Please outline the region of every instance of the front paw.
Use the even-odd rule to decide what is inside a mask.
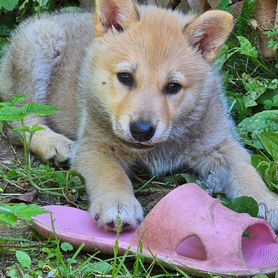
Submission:
[[[104,229],[108,231],[116,231],[119,229],[118,224],[119,224],[118,219],[121,219],[121,230],[130,230],[135,229],[139,226],[143,219],[143,209],[138,201],[133,195],[129,194],[111,194],[107,193],[95,199],[91,199],[90,213],[97,222],[99,227]]]
[[[278,195],[274,193],[270,192],[269,191],[270,195],[265,198],[260,199],[262,200],[258,200],[259,208],[259,212],[258,216],[267,220],[267,222],[271,224],[275,231],[278,231]]]
[[[54,164],[59,167],[68,168],[69,166],[69,161],[72,153],[72,149],[74,142],[68,138],[60,134],[51,131],[45,130],[47,131],[41,131],[37,133],[33,136],[32,141],[30,147],[32,151],[39,156],[41,160],[48,163],[49,162]]]

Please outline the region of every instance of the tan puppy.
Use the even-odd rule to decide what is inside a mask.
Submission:
[[[102,228],[116,230],[118,215],[122,218],[125,228],[135,228],[144,217],[141,206],[134,196],[131,182],[128,175],[134,165],[140,165],[155,175],[163,175],[181,169],[192,169],[208,182],[214,191],[223,192],[230,198],[246,195],[254,197],[260,203],[260,216],[266,218],[274,228],[278,229],[278,196],[269,191],[251,164],[249,155],[237,140],[233,123],[227,114],[220,79],[211,64],[233,28],[233,17],[224,11],[209,11],[198,17],[187,15],[153,6],[138,6],[133,0],[97,0],[94,19],[87,13],[44,15],[28,20],[20,26],[13,36],[11,44],[2,62],[0,78],[1,97],[6,100],[18,94],[26,93],[30,101],[51,104],[61,109],[58,114],[47,119],[35,116],[28,119],[28,125],[40,124],[45,127],[44,131],[36,133],[31,143],[31,150],[44,161],[54,160],[57,165],[71,158],[73,167],[85,177],[87,190],[91,203],[90,212]]]

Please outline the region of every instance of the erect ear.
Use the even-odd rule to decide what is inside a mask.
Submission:
[[[135,0],[96,0],[95,19],[95,24],[96,36],[101,36],[109,30],[109,29],[114,28],[119,31],[123,31],[123,30],[128,28],[131,24],[139,20],[139,16],[135,2]]]
[[[195,20],[185,27],[184,31],[192,47],[197,48],[208,62],[211,63],[215,60],[219,52],[227,39],[233,28],[233,17],[229,12],[215,10],[211,10],[204,13],[195,19]]]

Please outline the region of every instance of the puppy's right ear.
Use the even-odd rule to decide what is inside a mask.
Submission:
[[[105,34],[109,29],[114,28],[120,32],[128,28],[135,22],[139,20],[139,14],[136,7],[135,0],[96,0],[95,21],[95,25],[96,37],[101,36]]]

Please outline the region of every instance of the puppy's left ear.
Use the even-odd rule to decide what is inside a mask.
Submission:
[[[201,53],[204,58],[210,63],[211,63],[216,59],[219,52],[227,39],[233,28],[233,17],[229,12],[215,10],[211,10],[206,12],[198,17],[192,22],[184,28],[184,32],[188,39],[190,44],[193,48],[197,48]]]

